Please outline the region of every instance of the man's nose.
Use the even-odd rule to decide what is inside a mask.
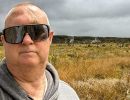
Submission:
[[[33,41],[28,33],[26,33],[23,39],[22,44],[26,45],[33,44],[34,41]]]

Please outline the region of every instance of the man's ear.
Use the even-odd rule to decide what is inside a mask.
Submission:
[[[54,33],[52,30],[49,34],[49,39],[51,45],[52,41]]]

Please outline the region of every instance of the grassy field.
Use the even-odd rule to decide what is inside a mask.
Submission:
[[[118,44],[114,43],[109,43],[105,44],[98,44],[100,45],[94,44],[76,44],[72,45],[62,44],[52,44],[49,59],[52,64],[56,67],[60,75],[60,78],[71,84],[71,85],[77,92],[81,99],[82,100],[127,100],[126,97],[129,98],[127,94],[129,94],[129,87],[130,61],[130,51],[129,44],[123,45]]]
[[[49,60],[56,68],[57,69],[61,79],[64,80],[70,84],[77,92],[81,99],[82,100],[130,100],[129,95],[129,91],[130,87],[129,83],[130,69],[130,48],[129,44],[122,45],[115,43],[104,43],[99,45],[95,44],[74,44],[70,45],[64,44],[53,44],[50,51]],[[2,59],[3,55],[3,51],[0,46],[0,56]]]

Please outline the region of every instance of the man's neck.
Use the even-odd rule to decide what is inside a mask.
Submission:
[[[28,66],[24,67],[26,66],[22,67],[20,66],[18,67],[13,66],[8,68],[10,72],[11,72],[15,79],[18,83],[23,89],[27,94],[28,95],[34,99],[35,100],[42,100],[43,96],[45,92],[45,88],[47,87],[47,80],[45,74],[45,68],[42,67],[44,66],[38,67],[39,66],[35,67],[29,67],[31,66],[27,67]]]
[[[42,77],[40,78],[39,79],[39,80],[31,82],[23,82],[19,80],[16,79],[16,80],[27,94],[29,96],[35,100],[42,100],[44,95],[46,91],[47,85],[47,81],[46,77]]]

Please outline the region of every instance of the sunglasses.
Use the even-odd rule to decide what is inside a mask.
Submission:
[[[47,39],[49,36],[49,26],[45,24],[38,24],[36,25],[27,25],[15,26],[7,28],[4,29],[3,32],[4,37],[6,42],[11,44],[15,44],[22,43],[23,40],[25,35],[27,34],[25,33],[28,33],[32,40],[35,41],[41,41]]]

